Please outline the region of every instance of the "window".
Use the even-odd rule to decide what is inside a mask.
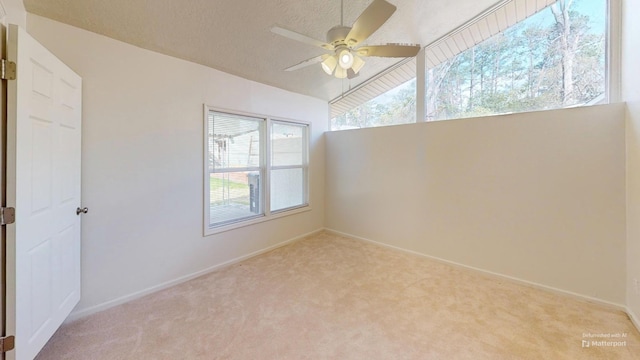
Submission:
[[[406,59],[380,75],[349,91],[338,98],[331,101],[331,121],[330,126],[331,130],[339,130],[412,123],[416,122],[416,59]]]
[[[593,104],[605,101],[606,67],[606,28],[607,0],[558,0],[527,18],[515,22],[503,30],[485,38],[487,33],[491,33],[489,26],[485,26],[485,34],[482,35],[481,24],[498,23],[501,18],[508,18],[509,10],[506,5],[471,24],[466,28],[443,39],[438,43],[426,48],[426,120],[438,120],[559,108]],[[526,5],[527,1],[511,1],[512,6],[516,11],[519,4]]]
[[[246,224],[265,220],[288,211],[308,207],[308,144],[309,124],[278,120],[250,115],[242,115],[214,110],[206,107],[206,129],[205,174],[205,234],[210,234]]]
[[[502,0],[473,19],[426,46],[416,58],[401,61],[374,77],[358,85],[331,101],[331,130],[368,127],[419,121],[441,120],[581,106],[604,103],[617,99],[618,83],[617,44],[619,35],[616,24],[616,17],[610,18],[611,8],[620,4],[616,0]]]
[[[306,197],[308,178],[307,152],[308,148],[307,141],[307,126],[301,124],[273,121],[271,125],[271,160],[270,164],[271,180],[271,196],[270,207],[272,212],[280,211],[305,205],[307,201]]]
[[[339,116],[332,118],[331,123],[331,129],[335,130],[370,127],[412,123],[416,122],[416,79],[414,78],[406,82],[346,112]]]

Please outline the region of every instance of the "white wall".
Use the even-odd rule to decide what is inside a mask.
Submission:
[[[638,66],[640,62],[640,26],[637,17],[640,12],[640,3],[635,0],[623,0],[622,51],[622,95],[627,104],[626,120],[627,132],[627,262],[627,305],[638,326],[640,326],[640,291],[634,281],[640,281],[640,82],[640,70]]]
[[[28,15],[28,32],[83,77],[83,205],[91,209],[83,219],[82,244],[82,299],[76,310],[76,316],[102,307],[137,293],[322,228],[324,224],[324,147],[322,134],[327,128],[328,108],[326,102],[239,78],[202,66],[155,53],[37,16]],[[203,238],[203,103],[216,107],[308,121],[312,122],[311,149],[311,211]]]
[[[624,105],[617,104],[594,107],[386,127],[327,133],[326,138],[326,224],[330,229],[469,266],[621,305],[625,303],[625,184]]]

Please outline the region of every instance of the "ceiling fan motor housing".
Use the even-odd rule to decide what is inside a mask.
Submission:
[[[351,27],[343,26],[338,25],[330,29],[327,34],[327,43],[328,43],[335,47],[348,45],[346,41],[346,38],[351,30]]]

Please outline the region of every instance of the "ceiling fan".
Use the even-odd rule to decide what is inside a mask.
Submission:
[[[337,78],[352,78],[356,76],[365,64],[361,57],[411,57],[416,56],[420,49],[420,45],[390,43],[385,45],[369,46],[361,46],[363,42],[386,22],[396,10],[396,6],[384,0],[374,0],[361,14],[351,27],[344,26],[341,19],[341,24],[330,29],[327,34],[327,41],[325,42],[311,38],[305,35],[275,25],[271,30],[274,33],[300,42],[319,47],[331,52],[326,54],[309,59],[288,68],[284,71],[292,71],[318,63],[322,63],[322,69],[329,75],[333,75]],[[343,6],[341,6],[341,18],[343,18]]]

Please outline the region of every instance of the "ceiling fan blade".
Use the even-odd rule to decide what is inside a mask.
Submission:
[[[326,58],[330,56],[331,55],[325,54],[324,54],[301,62],[285,69],[285,71],[292,71],[296,70],[312,65],[319,63],[326,59]]]
[[[374,0],[363,12],[354,23],[346,39],[347,46],[353,46],[364,41],[384,24],[392,15],[397,7],[384,0]]]
[[[278,26],[271,27],[272,32],[281,36],[297,41],[311,45],[323,48],[327,50],[334,50],[333,46],[324,42],[312,38],[294,31],[283,28]]]
[[[361,56],[386,57],[413,57],[417,55],[421,48],[421,45],[408,45],[390,44],[385,45],[371,46],[365,46],[361,47],[356,50],[357,54]]]

